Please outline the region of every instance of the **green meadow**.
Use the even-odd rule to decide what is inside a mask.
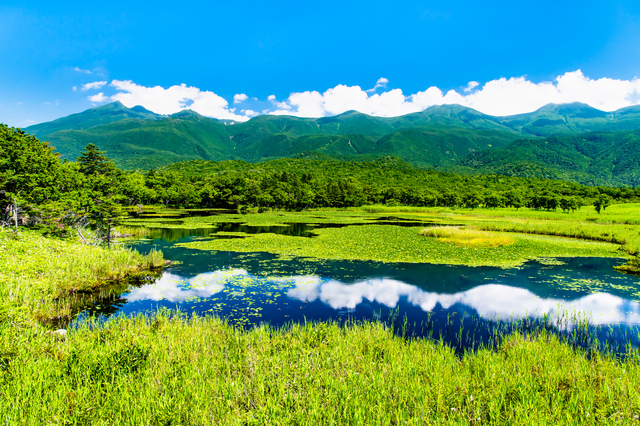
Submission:
[[[513,244],[496,247],[472,247],[461,246],[419,234],[422,228],[401,227],[390,225],[364,225],[315,230],[317,237],[313,238],[288,236],[275,234],[260,234],[222,233],[222,235],[242,236],[245,238],[220,239],[206,240],[180,244],[184,247],[205,250],[223,250],[249,252],[265,251],[282,255],[326,259],[369,260],[394,263],[398,262],[421,263],[454,264],[476,266],[490,266],[513,267],[535,257],[620,256],[616,244],[540,235],[517,235]],[[492,233],[504,237],[506,233]]]

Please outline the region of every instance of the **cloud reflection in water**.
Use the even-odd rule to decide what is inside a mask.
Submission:
[[[251,280],[254,288],[279,286],[289,298],[304,302],[311,302],[319,300],[334,309],[354,309],[365,299],[394,309],[403,297],[408,303],[429,312],[439,305],[446,310],[457,304],[473,308],[482,318],[537,317],[556,314],[560,311],[581,312],[591,315],[591,322],[595,325],[617,324],[640,325],[640,303],[605,293],[595,293],[573,300],[540,297],[526,289],[499,284],[485,284],[460,293],[446,294],[425,291],[419,287],[396,280],[382,278],[370,279],[350,284],[319,276],[263,277],[254,276],[242,269],[227,269],[198,275],[189,279],[167,272],[154,284],[137,288],[124,297],[130,302],[149,300],[165,300],[178,303],[196,299],[205,299],[221,291],[238,280]]]
[[[197,298],[207,298],[223,290],[227,282],[241,277],[248,276],[248,271],[240,269],[235,269],[231,270],[220,270],[213,272],[201,274],[189,279],[186,279],[180,276],[165,272],[162,277],[153,284],[143,286],[132,290],[129,294],[124,296],[129,302],[133,302],[145,300],[152,300],[156,301],[165,300],[172,302],[182,302]]]
[[[390,279],[372,279],[350,284],[346,284],[333,280],[322,280],[317,277],[292,277],[296,284],[287,291],[287,296],[302,301],[311,302],[318,299],[335,309],[353,309],[365,299],[382,304],[390,308],[395,308],[401,297],[406,297],[407,302],[426,311],[432,311],[438,304],[446,310],[456,304],[464,305],[473,309],[483,318],[508,317],[539,317],[556,313],[560,310],[571,312],[583,312],[591,315],[593,325],[619,324],[634,325],[640,324],[640,304],[635,302],[605,293],[591,294],[575,300],[566,300],[540,297],[526,289],[497,284],[481,285],[467,291],[451,294],[443,294],[424,291],[418,287]]]

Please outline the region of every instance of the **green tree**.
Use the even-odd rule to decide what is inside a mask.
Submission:
[[[50,145],[19,129],[0,124],[0,211],[10,207],[15,226],[18,226],[18,210],[23,211],[27,216],[34,206],[56,200],[60,194],[60,189],[57,182],[60,174],[60,164],[59,157]]]
[[[517,210],[524,205],[524,198],[520,192],[514,189],[512,189],[506,193],[505,198],[505,204],[510,207],[516,208]]]
[[[593,205],[598,214],[600,214],[602,210],[604,210],[610,205],[611,201],[612,200],[610,196],[605,194],[599,194],[595,199],[593,203]]]
[[[485,206],[488,208],[494,208],[501,207],[503,204],[503,200],[501,196],[498,194],[493,192],[491,193],[485,197]]]
[[[89,143],[84,149],[77,159],[82,173],[86,175],[98,175],[111,174],[115,169],[115,165],[109,158],[104,155],[107,151],[100,151],[98,147],[91,143]]]
[[[478,207],[483,201],[481,196],[480,195],[474,192],[472,192],[463,197],[463,203],[464,207],[474,209]]]

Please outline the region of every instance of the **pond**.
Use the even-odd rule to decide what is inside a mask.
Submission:
[[[355,321],[376,319],[390,322],[399,333],[441,339],[462,351],[481,345],[497,345],[502,336],[516,329],[554,331],[577,346],[588,347],[597,342],[605,349],[624,354],[628,345],[637,346],[640,321],[640,278],[619,273],[612,268],[625,261],[613,258],[565,258],[530,261],[518,268],[474,267],[446,265],[282,258],[272,254],[197,250],[182,247],[177,244],[214,236],[215,232],[231,230],[235,232],[281,232],[312,237],[313,226],[301,224],[259,228],[236,224],[220,224],[214,227],[199,229],[151,229],[150,238],[138,240],[131,245],[143,254],[153,248],[162,250],[166,258],[174,261],[155,282],[135,287],[108,302],[102,300],[80,314],[75,323],[94,315],[104,319],[113,314],[134,315],[163,308],[177,309],[188,315],[219,315],[235,325],[249,327],[263,323],[279,326],[306,321]]]

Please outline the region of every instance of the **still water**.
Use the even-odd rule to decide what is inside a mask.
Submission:
[[[166,259],[174,261],[154,283],[136,287],[114,299],[112,303],[97,305],[81,313],[75,323],[94,315],[104,319],[115,313],[130,315],[154,311],[161,307],[199,315],[216,314],[236,325],[249,327],[261,323],[282,326],[295,322],[332,320],[337,321],[378,319],[393,322],[395,329],[409,335],[442,339],[462,350],[488,343],[499,327],[503,331],[534,328],[557,330],[587,346],[599,338],[602,345],[615,343],[617,352],[625,352],[625,345],[637,346],[640,314],[640,278],[616,272],[613,267],[622,263],[621,259],[601,258],[565,258],[548,261],[530,261],[518,268],[472,267],[445,265],[353,261],[315,260],[300,258],[285,260],[267,253],[243,253],[186,249],[175,244],[206,237],[231,225],[221,225],[207,229],[155,229],[151,238],[135,242],[132,247],[143,253],[153,248],[162,250]],[[576,319],[589,319],[590,327],[579,336],[575,335]],[[302,235],[309,230],[299,225],[295,234]],[[295,232],[283,226],[281,232]]]

